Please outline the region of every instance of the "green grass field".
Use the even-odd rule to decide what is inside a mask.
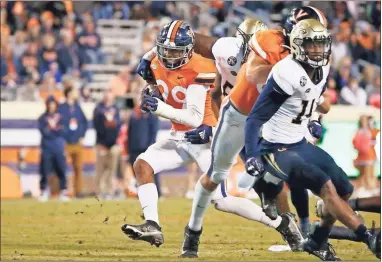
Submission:
[[[94,198],[82,200],[78,200],[68,203],[60,203],[53,200],[46,203],[39,203],[35,200],[13,200],[1,201],[1,260],[102,260],[107,261],[138,260],[179,260],[180,249],[183,238],[183,230],[191,210],[191,201],[183,199],[165,199],[160,201],[160,216],[165,242],[159,249],[145,242],[133,241],[124,236],[120,229],[124,221],[131,223],[140,223],[140,203],[136,200],[100,202]],[[233,215],[216,211],[211,206],[205,219],[204,230],[201,240],[199,260],[318,260],[314,257],[303,253],[282,252],[276,253],[267,250],[269,246],[276,244],[284,244],[277,232],[258,223],[246,220]],[[331,241],[340,257],[344,260],[377,260],[364,244],[345,241],[336,241]],[[380,215],[363,214],[369,227],[372,220],[376,220],[379,227]],[[312,198],[311,204],[313,213],[314,202]]]

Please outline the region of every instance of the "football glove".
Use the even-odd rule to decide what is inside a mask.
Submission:
[[[136,72],[145,80],[150,82],[155,80],[152,72],[150,68],[151,63],[152,62],[147,60],[142,58],[143,59],[141,59]]]
[[[248,159],[245,164],[246,170],[246,172],[250,175],[254,176],[258,176],[260,174],[264,171],[264,168],[262,163],[260,159],[255,157],[252,157]]]
[[[212,137],[212,128],[213,127],[202,124],[202,125],[195,129],[187,132],[185,133],[185,137],[189,143],[190,141],[191,143],[192,144],[206,144],[210,142],[210,138]]]
[[[140,109],[141,107],[142,112],[147,113],[156,111],[158,106],[158,100],[152,96],[150,94],[150,90],[151,89],[147,88],[143,90],[141,102]]]
[[[308,127],[310,133],[314,138],[319,139],[321,138],[323,133],[323,129],[321,124],[320,122],[316,120],[313,120],[309,122]]]

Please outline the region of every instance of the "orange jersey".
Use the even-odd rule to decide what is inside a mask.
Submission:
[[[214,84],[216,75],[216,68],[214,62],[195,53],[194,53],[189,62],[183,66],[174,70],[168,70],[161,65],[157,57],[152,60],[151,67],[153,72],[159,89],[161,93],[165,103],[177,109],[183,109],[186,103],[186,99],[187,88],[192,84],[208,86],[210,88],[214,88]],[[204,116],[202,124],[210,126],[216,126],[217,121],[213,112],[212,107],[211,95],[209,90],[206,98]],[[171,120],[173,129],[179,131],[187,131],[193,129],[192,127],[181,124]]]
[[[250,41],[250,45],[256,56],[260,57],[264,60],[265,64],[274,65],[288,55],[289,55],[289,50],[282,46],[285,44],[282,32],[278,30],[266,30],[264,31],[260,31],[253,35]],[[230,94],[230,99],[238,110],[242,113],[248,115],[259,95],[259,91],[261,87],[251,84],[250,86],[246,78],[246,72],[248,65],[247,61],[241,68],[238,74],[235,85]]]

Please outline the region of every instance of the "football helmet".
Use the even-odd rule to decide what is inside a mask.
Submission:
[[[301,7],[292,9],[287,18],[283,26],[283,32],[284,36],[289,36],[293,28],[298,22],[303,20],[306,19],[314,19],[318,21],[327,28],[327,21],[324,15],[319,9],[309,6],[305,6]]]
[[[308,64],[314,68],[327,65],[328,64],[331,52],[331,46],[332,40],[327,28],[318,21],[314,19],[307,19],[299,22],[295,25],[290,34],[290,43],[291,53],[295,59],[301,62]]]
[[[170,23],[164,26],[156,40],[157,54],[159,60],[162,66],[168,69],[173,70],[179,68],[184,65],[189,61],[192,56],[195,43],[195,38],[194,33],[189,24],[183,21],[179,20],[175,20]]]
[[[237,29],[236,33],[236,37],[244,39],[243,40],[243,45],[242,47],[244,51],[242,63],[243,64],[245,63],[247,59],[251,49],[250,50],[249,42],[253,34],[254,34],[259,31],[266,30],[269,28],[260,20],[256,19],[246,19],[241,23]]]

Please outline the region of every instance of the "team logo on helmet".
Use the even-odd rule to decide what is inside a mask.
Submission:
[[[232,66],[236,65],[237,61],[236,57],[232,56],[231,56],[227,59],[227,63],[231,66]]]
[[[300,80],[300,84],[302,88],[303,87],[305,86],[307,82],[307,78],[304,76],[302,76]]]

